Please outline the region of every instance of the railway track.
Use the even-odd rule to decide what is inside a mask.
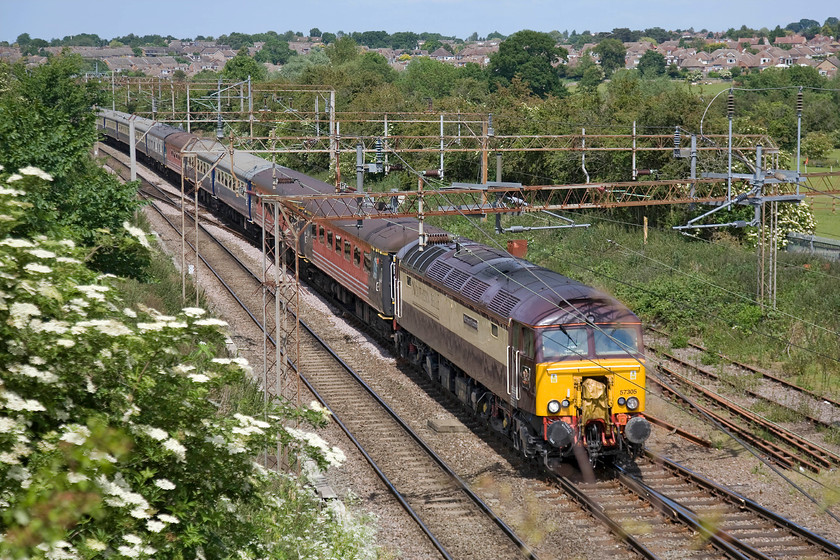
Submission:
[[[561,478],[556,481],[563,491],[571,494],[607,524],[622,531],[644,557],[665,559],[722,558],[767,560],[796,558],[818,560],[840,558],[840,546],[705,478],[665,458],[647,451],[645,459],[626,467],[615,466],[610,476],[593,483],[575,483]]]
[[[409,430],[385,404],[374,404],[378,397],[357,375],[355,381],[349,367],[328,350],[315,334],[301,332],[302,355],[307,356],[306,371],[309,387],[333,412],[336,418],[385,483],[427,535],[442,558],[537,557],[484,503],[468,496],[471,491],[463,481],[432,453],[419,451],[424,445],[419,436]],[[534,490],[542,496],[558,493],[547,502],[555,502],[557,515],[576,515],[568,509],[568,495],[581,503],[589,502],[590,514],[612,529],[629,549],[616,549],[616,539],[605,537],[604,554],[593,551],[594,557],[625,558],[772,558],[776,556],[745,555],[716,541],[714,535],[703,533],[704,516],[696,516],[695,523],[681,519],[672,510],[693,511],[693,502],[685,504],[663,491],[656,490],[661,475],[645,472],[645,462],[635,474],[643,473],[642,481],[633,483],[630,473],[619,473],[610,481],[590,486],[558,482],[560,491],[538,486]],[[616,480],[622,488],[636,487],[634,499],[627,494],[623,508],[614,488],[608,489]],[[662,493],[671,509],[642,495],[656,495],[652,490]],[[818,544],[800,545],[790,549],[821,553]],[[201,242],[206,258],[212,243]],[[729,532],[720,537],[724,542],[734,536]],[[813,556],[820,559],[837,557],[830,554]],[[584,530],[593,530],[589,521]]]
[[[350,365],[341,360],[305,322],[301,321],[300,339],[301,355],[306,355],[306,385],[321,402],[330,409],[337,421],[407,512],[420,527],[443,558],[486,558],[489,550],[503,558],[538,558],[530,549],[422,440],[364,382]],[[208,252],[222,251],[237,262],[240,270],[253,281],[254,288],[262,286],[259,277],[231,253],[208,231],[201,226],[205,254],[202,261],[234,296],[233,282],[224,280],[211,264],[217,257],[208,257]],[[157,199],[176,205],[180,201],[170,200],[164,192],[147,182],[144,186],[158,190]],[[159,212],[174,230],[179,228]],[[237,296],[237,300],[246,310],[248,305]],[[259,324],[255,314],[248,310],[250,317]]]
[[[680,357],[660,349],[658,351],[672,361],[716,382],[736,387],[750,397],[763,401],[771,406],[784,408],[790,412],[792,416],[800,416],[805,420],[820,428],[840,427],[840,402],[828,396],[819,394],[799,386],[763,369],[738,361],[718,352],[712,352],[701,345],[688,341],[688,348],[694,351],[690,358]],[[727,367],[728,375],[722,375],[708,367],[697,364],[702,354],[710,354],[716,356]],[[667,333],[656,328],[648,327],[649,331],[661,336],[668,337]]]
[[[824,469],[831,469],[840,466],[840,456],[829,450],[726,398],[691,379],[679,370],[683,369],[718,380],[719,376],[714,373],[664,351],[647,348],[661,359],[656,368],[662,375],[650,374],[647,381],[672,400],[682,402],[709,416],[730,433],[750,443],[776,463],[788,469],[803,469],[817,473]]]

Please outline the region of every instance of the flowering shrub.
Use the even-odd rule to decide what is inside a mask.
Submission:
[[[228,384],[243,383],[249,368],[244,359],[216,357],[217,349],[225,347],[224,322],[207,316],[202,308],[185,308],[175,317],[147,308],[130,309],[122,305],[117,292],[118,278],[93,272],[80,263],[80,249],[70,240],[41,236],[29,239],[8,236],[27,206],[19,201],[28,181],[50,181],[48,174],[27,167],[0,184],[0,398],[0,558],[44,557],[49,558],[229,558],[346,558],[371,553],[363,544],[368,537],[344,526],[330,508],[322,511],[296,478],[268,472],[254,460],[280,444],[292,461],[312,460],[321,468],[340,463],[344,454],[303,430],[282,427],[297,421],[321,426],[327,418],[320,406],[302,411],[280,404],[260,419],[243,413],[221,416],[211,401]],[[143,232],[126,224],[130,234],[145,242]]]

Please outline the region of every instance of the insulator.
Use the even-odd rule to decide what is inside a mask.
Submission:
[[[801,87],[800,86],[797,96],[797,101],[796,106],[797,112],[797,116],[800,117],[802,116],[803,108],[803,91]]]
[[[734,117],[734,96],[731,88],[728,96],[727,107],[727,114],[730,119]]]
[[[376,155],[376,163],[380,165],[383,161],[383,147],[381,139],[377,139],[375,143]]]
[[[681,140],[680,133],[680,129],[678,125],[675,129],[674,136],[674,145],[675,149],[678,149],[680,145]]]

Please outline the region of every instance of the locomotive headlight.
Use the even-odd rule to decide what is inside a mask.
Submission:
[[[617,400],[617,404],[620,406],[624,406],[626,402],[626,399],[623,397],[619,397]]]
[[[558,413],[561,407],[561,403],[559,401],[555,400],[551,400],[548,404],[547,408],[549,413],[554,414]]]
[[[627,399],[626,405],[629,410],[636,410],[639,406],[639,402],[638,398],[634,397],[629,397],[631,398]]]
[[[566,408],[570,406],[570,402],[568,399],[564,399],[561,404],[562,409],[563,408]]]

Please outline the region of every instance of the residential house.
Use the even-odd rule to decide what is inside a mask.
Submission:
[[[821,61],[816,68],[821,75],[831,79],[835,77],[840,69],[840,58],[833,56]]]

